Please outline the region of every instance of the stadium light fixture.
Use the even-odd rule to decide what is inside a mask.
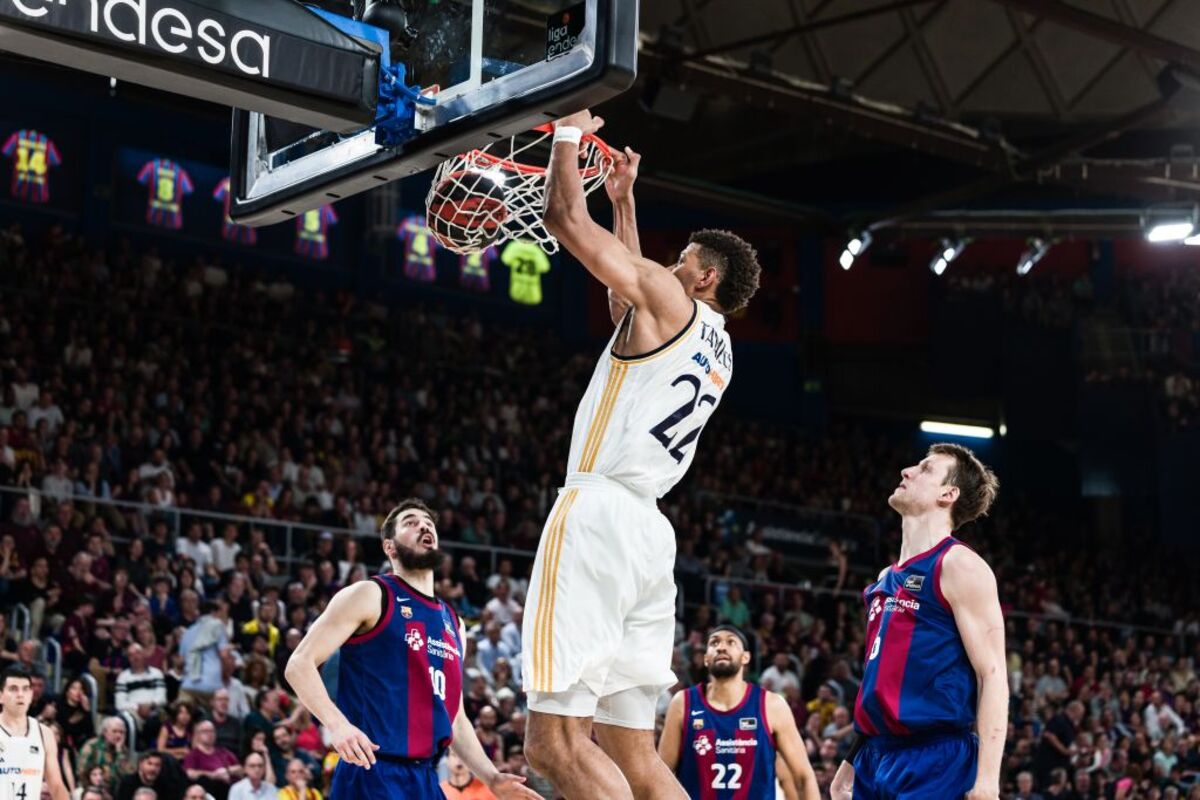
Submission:
[[[995,431],[990,427],[930,420],[925,420],[920,423],[920,430],[925,433],[977,439],[992,439]]]
[[[1051,244],[1040,238],[1034,238],[1029,240],[1027,249],[1022,254],[1017,266],[1017,274],[1023,276],[1028,274],[1032,269],[1050,250]]]
[[[1196,234],[1197,209],[1193,207],[1189,208],[1160,208],[1148,208],[1143,217],[1143,227],[1147,241],[1154,243],[1182,242]]]
[[[940,244],[940,249],[931,262],[930,269],[936,276],[941,276],[955,259],[960,256],[967,244],[966,240],[961,239],[952,241],[944,238]]]
[[[872,237],[869,231],[864,230],[849,241],[839,257],[839,263],[844,270],[849,270],[852,266],[856,258],[870,246]]]

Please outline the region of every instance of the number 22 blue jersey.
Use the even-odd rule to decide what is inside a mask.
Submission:
[[[713,709],[707,702],[704,685],[686,689],[678,777],[691,800],[773,800],[776,796],[775,743],[767,721],[766,693],[759,685],[747,684],[746,693],[738,705],[724,712]]]

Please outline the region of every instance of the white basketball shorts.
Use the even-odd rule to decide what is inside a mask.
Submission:
[[[542,534],[529,587],[523,620],[522,675],[531,710],[568,716],[593,717],[599,722],[641,729],[654,728],[654,704],[659,692],[677,681],[670,667],[674,640],[676,591],[673,574],[676,547],[674,531],[652,498],[638,495],[616,482],[595,474],[572,473],[560,493]]]

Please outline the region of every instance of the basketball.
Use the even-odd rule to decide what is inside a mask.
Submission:
[[[504,176],[497,171],[484,171],[468,169],[453,172],[439,181],[432,192],[428,205],[427,222],[437,241],[445,247],[457,253],[473,253],[482,251],[496,242],[508,214],[506,199],[508,192],[504,184]]]

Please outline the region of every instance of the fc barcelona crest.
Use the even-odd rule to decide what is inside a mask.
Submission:
[[[693,719],[692,723],[694,730],[702,730],[704,726],[704,722],[702,718]]]
[[[412,607],[405,606],[401,606],[400,609],[402,617],[406,619],[411,619],[413,615]]]

